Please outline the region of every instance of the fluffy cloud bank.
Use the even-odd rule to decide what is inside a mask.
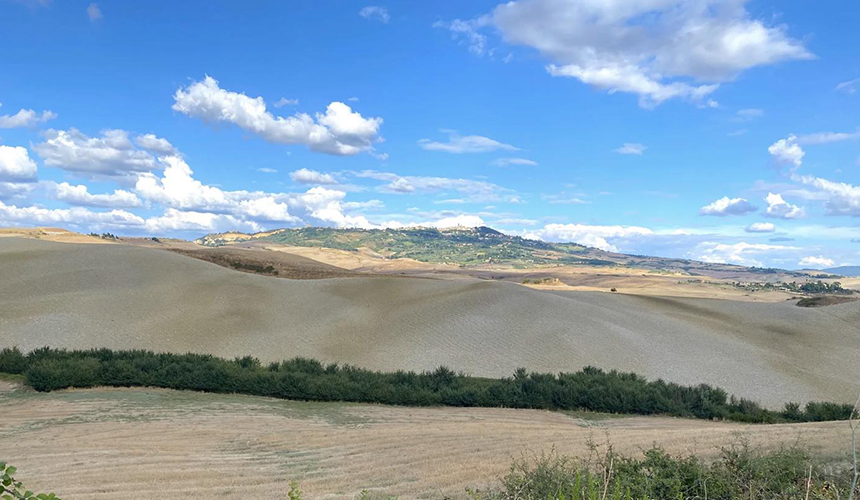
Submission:
[[[825,200],[824,206],[826,215],[860,217],[860,186],[854,185],[848,183],[832,181],[823,178],[812,176],[794,176],[793,179],[798,181],[817,190],[819,197]]]
[[[700,100],[717,89],[719,83],[731,80],[744,70],[781,61],[814,58],[801,42],[788,36],[786,25],[768,25],[750,15],[742,0],[708,0],[692,2],[677,0],[635,0],[620,2],[575,2],[563,0],[518,0],[501,4],[488,14],[471,21],[458,20],[442,24],[454,34],[468,37],[470,50],[479,55],[484,54],[488,38],[479,31],[486,26],[496,27],[506,42],[535,49],[552,62],[546,68],[550,75],[575,78],[586,84],[613,92],[627,92],[639,95],[641,106],[650,107],[672,98]]]
[[[644,227],[632,226],[608,226],[577,224],[548,224],[541,229],[527,232],[525,236],[529,238],[552,241],[574,242],[608,251],[616,252],[619,248],[608,242],[607,238],[627,239],[655,235],[652,230]]]
[[[160,164],[154,156],[148,152],[137,148],[129,138],[129,132],[122,130],[105,130],[101,137],[90,137],[73,128],[66,130],[49,130],[45,132],[45,141],[32,147],[43,160],[46,166],[55,167],[87,176],[126,176],[134,173],[147,172],[160,168]],[[155,136],[140,136],[137,142],[162,147],[170,144],[165,141],[161,143]]]
[[[62,201],[71,205],[95,207],[124,208],[132,208],[142,206],[142,201],[133,193],[123,190],[116,190],[111,194],[92,194],[88,192],[88,187],[84,185],[72,185],[66,182],[54,185],[54,197],[58,200]]]
[[[88,229],[102,228],[137,227],[144,225],[144,219],[127,211],[119,210],[112,210],[108,212],[94,212],[85,208],[77,207],[69,209],[49,209],[36,206],[20,207],[13,205],[7,205],[0,201],[0,219],[4,224],[21,225],[56,225],[78,227]]]
[[[818,256],[809,256],[802,259],[798,262],[798,265],[805,268],[815,268],[819,269],[823,268],[832,267],[836,264],[833,260],[820,255]]]
[[[304,145],[313,151],[336,155],[353,155],[366,151],[372,151],[374,143],[379,141],[379,129],[383,122],[382,118],[365,118],[342,102],[331,102],[324,113],[316,113],[315,118],[303,112],[289,117],[276,116],[269,112],[262,97],[251,98],[243,94],[222,89],[214,78],[207,76],[201,81],[195,82],[186,87],[178,89],[174,95],[173,109],[188,116],[199,118],[208,123],[230,123],[255,134],[272,143]]]
[[[801,145],[815,145],[854,140],[860,140],[860,129],[853,132],[821,132],[798,136],[793,134],[772,144],[768,150],[777,163],[791,164],[790,179],[807,187],[794,190],[794,194],[807,199],[824,201],[825,215],[860,217],[860,187],[844,182],[833,181],[812,175],[802,175],[798,173],[805,155]],[[806,215],[805,208],[787,203],[779,194],[769,193],[766,199],[768,203],[767,216],[788,219],[802,218]]]
[[[765,244],[754,244],[742,242],[732,244],[712,242],[703,242],[692,253],[693,257],[704,262],[719,263],[729,263],[750,266],[763,266],[762,259],[771,254],[801,250],[797,247]]]

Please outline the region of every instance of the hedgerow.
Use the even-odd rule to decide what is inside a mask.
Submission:
[[[420,373],[408,371],[378,372],[347,365],[324,364],[312,359],[296,358],[263,366],[257,359],[249,356],[228,360],[205,354],[177,354],[135,350],[116,351],[104,349],[70,351],[45,347],[25,354],[16,348],[0,349],[0,372],[25,375],[27,383],[38,391],[101,386],[129,387],[142,386],[221,393],[236,393],[296,400],[356,402],[416,406],[504,407],[555,410],[574,410],[647,415],[655,414],[758,423],[819,421],[848,419],[853,407],[846,404],[811,402],[804,406],[788,403],[782,411],[769,410],[750,400],[730,396],[725,390],[705,384],[686,386],[660,380],[650,381],[636,374],[588,367],[574,373],[530,373],[521,367],[511,377],[495,379],[469,376],[443,367]]]

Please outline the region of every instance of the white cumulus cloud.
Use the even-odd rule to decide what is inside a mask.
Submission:
[[[698,214],[706,216],[721,216],[744,215],[758,210],[749,201],[743,198],[729,198],[725,196],[701,208]]]
[[[141,148],[149,150],[162,155],[174,155],[178,154],[176,148],[166,139],[157,137],[153,134],[145,134],[136,137],[135,142]]]
[[[768,147],[768,151],[778,163],[785,164],[791,164],[796,167],[800,167],[805,153],[797,142],[797,137],[792,134],[785,139],[781,139]]]
[[[779,140],[768,147],[768,150],[778,164],[789,164],[793,165],[795,169],[801,166],[805,153],[801,146],[804,145],[815,145],[852,140],[860,139],[860,129],[853,132],[819,132],[798,136],[794,134],[790,134],[787,138]]]
[[[517,0],[499,4],[492,12],[474,19],[435,23],[452,31],[452,35],[464,37],[473,53],[480,55],[486,53],[487,37],[481,30],[486,27],[494,27],[507,43],[534,48],[551,62],[546,69],[551,75],[576,78],[586,84],[613,92],[629,92],[638,95],[642,106],[650,107],[672,98],[685,98],[700,101],[718,88],[719,83],[732,80],[745,70],[786,60],[809,59],[814,57],[799,41],[790,37],[785,25],[770,25],[751,16],[741,0],[707,0],[694,2],[679,0],[632,0],[620,2],[549,0]]]
[[[120,208],[132,208],[142,206],[142,202],[134,193],[123,190],[116,190],[111,194],[91,194],[86,185],[72,185],[66,182],[54,185],[54,197],[58,200],[65,202],[72,205],[97,207]]]
[[[0,144],[0,181],[19,182],[30,182],[36,180],[37,172],[37,165],[30,157],[27,149],[23,147],[4,146]]]
[[[135,193],[145,200],[177,211],[160,223],[166,227],[175,223],[203,224],[208,221],[222,223],[231,219],[207,217],[196,215],[184,218],[177,212],[188,212],[229,216],[244,223],[279,227],[306,224],[345,227],[375,227],[365,217],[346,214],[343,202],[346,192],[316,186],[303,193],[270,193],[259,191],[228,191],[204,183],[194,177],[191,168],[182,158],[174,156],[162,158],[166,166],[161,177],[151,173],[140,174],[134,189]]]
[[[154,156],[147,152],[136,148],[124,130],[106,130],[101,137],[90,137],[73,128],[66,130],[49,130],[45,132],[45,141],[33,147],[37,154],[44,159],[45,165],[87,175],[122,176],[132,173],[153,171],[161,166]]]
[[[383,118],[365,118],[342,102],[331,102],[324,113],[316,113],[315,118],[303,112],[289,117],[276,116],[269,112],[262,97],[253,98],[243,94],[222,89],[214,78],[207,76],[201,81],[195,82],[186,87],[178,89],[174,95],[173,109],[186,115],[199,118],[208,123],[227,122],[258,135],[269,142],[283,144],[301,144],[316,152],[338,155],[352,155],[367,151],[372,151],[374,143],[380,141],[379,130]]]
[[[860,217],[860,186],[854,185],[848,183],[832,181],[823,178],[812,176],[794,176],[793,179],[797,180],[817,190],[816,197],[824,200],[825,213],[828,215],[838,215],[845,216]]]
[[[302,184],[323,184],[330,185],[339,183],[332,175],[323,173],[305,168],[300,169],[289,173],[289,176],[294,182]]]
[[[785,219],[796,219],[805,217],[806,213],[804,208],[786,202],[780,194],[769,193],[765,199],[768,205],[765,215],[769,217]]]
[[[160,216],[148,218],[145,222],[145,229],[151,233],[178,232],[178,231],[203,233],[232,231],[259,232],[265,230],[264,226],[252,221],[245,220],[229,215],[189,211],[185,211],[169,208]]]
[[[11,128],[34,127],[39,124],[49,121],[57,117],[52,111],[46,110],[39,113],[31,109],[22,109],[13,115],[0,115],[0,128],[10,129]]]

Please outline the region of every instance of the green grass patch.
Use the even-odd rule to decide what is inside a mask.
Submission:
[[[21,374],[0,373],[0,381],[18,384],[22,384],[22,385],[26,383],[26,379],[25,375]]]

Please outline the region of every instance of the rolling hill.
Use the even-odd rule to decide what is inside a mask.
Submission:
[[[555,244],[506,235],[488,227],[439,229],[423,228],[387,230],[340,229],[319,227],[307,227],[294,229],[284,229],[252,235],[243,235],[239,233],[225,233],[206,236],[195,241],[203,246],[219,246],[252,240],[296,246],[320,247],[352,251],[365,247],[389,258],[409,258],[424,262],[466,265],[493,264],[528,265],[555,263],[560,264],[614,264],[608,260],[596,262],[587,256],[588,248],[579,245],[567,243]]]
[[[573,243],[553,243],[507,235],[489,227],[377,229],[344,229],[320,227],[304,227],[291,229],[281,229],[254,234],[247,234],[234,232],[211,234],[194,241],[200,245],[214,247],[254,242],[303,247],[327,248],[355,252],[365,248],[389,259],[412,259],[422,262],[457,265],[462,267],[509,266],[516,268],[569,265],[582,266],[622,266],[650,271],[662,271],[689,275],[764,281],[784,281],[791,278],[809,279],[810,273],[767,268],[746,267],[737,265],[701,262],[687,259],[665,258],[609,252]]]
[[[852,277],[860,277],[860,266],[838,266],[840,267],[829,268],[821,271],[841,276]]]
[[[860,302],[811,309],[795,307],[792,302],[764,303],[535,290],[512,283],[468,278],[449,280],[370,275],[329,279],[294,280],[244,273],[171,252],[122,244],[89,245],[0,237],[0,328],[3,345],[16,345],[26,350],[47,346],[73,348],[106,347],[116,349],[140,348],[177,352],[206,352],[225,357],[250,354],[266,362],[301,356],[383,370],[423,370],[445,365],[477,375],[508,376],[519,366],[538,371],[574,371],[586,365],[625,370],[686,384],[706,382],[767,404],[812,400],[852,401],[860,387],[860,346]]]

